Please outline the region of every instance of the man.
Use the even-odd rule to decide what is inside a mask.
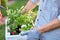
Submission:
[[[37,27],[35,27],[38,31],[36,34],[40,32],[42,36],[41,39],[42,40],[60,40],[60,6],[58,5],[60,2],[60,0],[29,0],[27,4],[24,8],[23,11],[28,12],[26,11],[32,10],[35,6],[36,8],[36,6],[39,1],[40,5],[39,3],[39,9],[36,21],[35,26]],[[30,38],[34,35],[33,33]],[[33,39],[28,39],[31,40]],[[34,31],[34,28],[33,29]],[[31,33],[30,32],[30,34],[31,34]],[[29,36],[30,36],[30,35],[29,34]]]

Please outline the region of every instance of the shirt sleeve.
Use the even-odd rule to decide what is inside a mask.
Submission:
[[[38,1],[39,0],[31,0],[32,3],[36,4]]]
[[[60,22],[60,14],[58,17],[58,18]]]

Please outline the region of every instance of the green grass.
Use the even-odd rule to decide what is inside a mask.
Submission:
[[[0,26],[0,40],[5,40],[5,25],[1,25],[3,26]]]

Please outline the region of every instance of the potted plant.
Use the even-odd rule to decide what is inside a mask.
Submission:
[[[21,11],[23,7],[19,8],[21,9],[11,10],[13,9],[7,9],[7,15],[8,17],[7,26],[9,26],[10,30],[10,34],[13,35],[18,34],[22,31],[25,31],[30,29],[33,25],[32,26],[33,20],[33,16],[32,18],[29,11],[27,14],[22,15],[21,12]]]

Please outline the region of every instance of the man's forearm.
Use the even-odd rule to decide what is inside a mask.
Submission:
[[[35,4],[32,3],[31,0],[29,0],[23,10],[23,11],[27,12],[33,9],[37,6],[37,3]]]
[[[41,26],[38,30],[43,33],[54,30],[55,29],[60,28],[60,23],[58,19],[56,19],[46,25],[42,27]]]

